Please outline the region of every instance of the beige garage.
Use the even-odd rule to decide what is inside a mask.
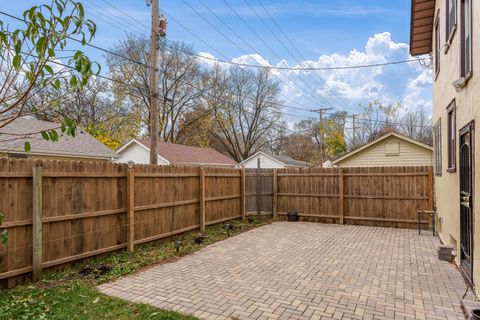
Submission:
[[[341,167],[367,167],[390,166],[418,166],[433,165],[433,148],[428,145],[393,132],[391,132],[353,151],[334,161],[332,164]]]

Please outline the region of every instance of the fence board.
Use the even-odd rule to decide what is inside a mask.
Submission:
[[[276,213],[283,218],[287,212],[298,212],[303,219],[341,223],[356,224],[376,226],[416,227],[416,213],[418,209],[433,209],[433,180],[431,167],[361,168],[344,168],[342,179],[338,169],[311,168],[307,169],[284,169],[255,171],[229,168],[204,168],[203,196],[201,190],[199,167],[189,167],[133,165],[131,178],[127,179],[128,165],[102,162],[52,161],[37,161],[26,159],[0,159],[0,210],[5,216],[3,227],[7,227],[10,237],[7,245],[0,245],[0,277],[2,286],[12,286],[30,276],[33,269],[33,243],[32,232],[33,210],[33,166],[43,167],[41,220],[42,268],[48,268],[127,247],[128,224],[127,212],[133,213],[133,243],[138,244],[161,239],[201,227],[200,208],[203,199],[205,226],[242,217],[244,210],[248,213]],[[261,188],[260,201],[257,209],[257,182]],[[133,193],[133,203],[128,204],[131,189]]]

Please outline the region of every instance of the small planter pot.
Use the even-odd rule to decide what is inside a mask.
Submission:
[[[471,318],[469,319],[476,320],[480,320],[480,309],[473,309],[471,312]]]
[[[287,215],[287,220],[291,222],[294,222],[299,220],[299,217],[297,212],[288,212]]]

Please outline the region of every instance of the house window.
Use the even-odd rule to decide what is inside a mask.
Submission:
[[[438,76],[440,69],[440,53],[441,49],[440,36],[440,24],[439,11],[437,14],[435,25],[435,75]]]
[[[446,3],[446,39],[448,43],[451,43],[454,33],[456,29],[457,21],[457,0],[447,0]]]
[[[472,13],[471,0],[461,0],[461,28],[462,32],[461,41],[461,76],[467,79],[471,77],[472,71]]]
[[[434,138],[434,142],[435,172],[436,176],[441,176],[442,174],[442,163],[441,152],[442,154],[441,145],[441,119],[439,119],[435,125],[433,129]]]
[[[455,172],[456,166],[456,117],[455,104],[455,100],[450,103],[451,104],[447,107],[448,121],[448,172]]]

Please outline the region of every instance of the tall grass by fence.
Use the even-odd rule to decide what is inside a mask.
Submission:
[[[0,211],[6,216],[2,228],[7,228],[10,236],[7,246],[0,245],[0,281],[14,283],[32,274],[34,279],[39,277],[43,269],[65,264],[96,255],[125,248],[134,251],[134,245],[161,239],[195,229],[204,230],[205,226],[243,217],[249,212],[253,214],[271,212],[276,216],[282,216],[291,211],[298,212],[302,218],[329,222],[402,227],[415,227],[416,211],[420,209],[431,209],[433,205],[432,167],[365,168],[333,169],[291,169],[247,171],[243,169],[183,167],[136,165],[129,169],[127,165],[99,162],[45,161],[0,159]]]

